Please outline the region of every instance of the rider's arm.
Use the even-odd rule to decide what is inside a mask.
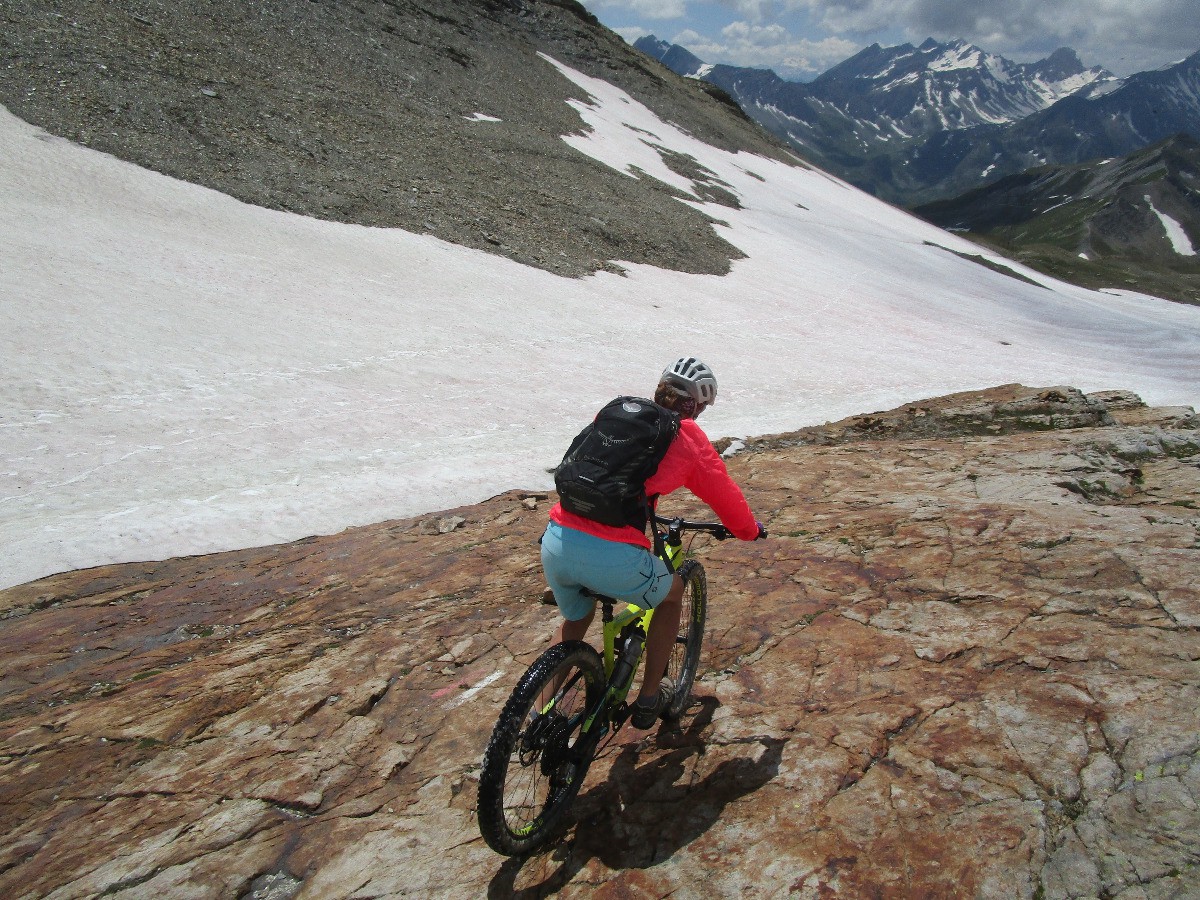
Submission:
[[[680,432],[655,474],[647,483],[647,492],[667,494],[681,486],[685,486],[710,507],[735,536],[743,540],[753,540],[759,536],[759,527],[740,489],[728,474],[724,463],[703,431],[693,420],[685,419],[681,425]]]

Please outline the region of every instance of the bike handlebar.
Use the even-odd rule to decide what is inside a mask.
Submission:
[[[673,538],[677,538],[683,531],[700,531],[710,534],[720,541],[732,538],[733,534],[727,527],[720,523],[698,522],[688,521],[678,517],[666,517],[654,514],[653,519],[655,523],[667,526],[669,535]],[[768,533],[764,525],[760,521],[758,525],[759,531],[756,540],[767,538]]]
[[[734,536],[725,525],[719,523],[697,522],[689,521],[676,517],[666,517],[655,514],[654,521],[659,524],[667,526],[669,530],[681,532],[686,531],[701,531],[711,534],[718,540],[724,540]]]

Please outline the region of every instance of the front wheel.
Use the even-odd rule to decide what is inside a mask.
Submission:
[[[569,641],[552,646],[536,660],[515,688],[496,723],[485,753],[480,776],[477,813],[481,834],[489,846],[498,853],[511,856],[527,853],[548,839],[582,784],[594,747],[580,731],[590,711],[596,709],[605,691],[603,663],[597,651],[585,642]]]
[[[664,718],[677,719],[687,707],[692,686],[697,672],[706,619],[707,605],[707,593],[706,578],[702,565],[696,560],[688,560],[678,571],[679,576],[684,582],[685,587],[683,597],[679,631],[667,665],[666,673],[674,682],[676,689],[673,699],[664,711]]]

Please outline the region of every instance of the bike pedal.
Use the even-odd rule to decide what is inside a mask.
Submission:
[[[632,714],[632,709],[629,703],[623,701],[617,708],[613,714],[611,720],[615,732],[619,730]]]

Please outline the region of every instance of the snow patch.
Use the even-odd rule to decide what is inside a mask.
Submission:
[[[1150,207],[1151,211],[1158,217],[1175,252],[1180,255],[1187,256],[1196,256],[1197,252],[1186,232],[1178,221],[1158,210],[1153,203],[1150,195],[1145,195],[1144,199]]]
[[[982,52],[976,48],[970,47],[963,47],[956,52],[947,52],[929,63],[928,68],[933,71],[951,71],[963,69],[973,69],[979,67],[983,58]]]

